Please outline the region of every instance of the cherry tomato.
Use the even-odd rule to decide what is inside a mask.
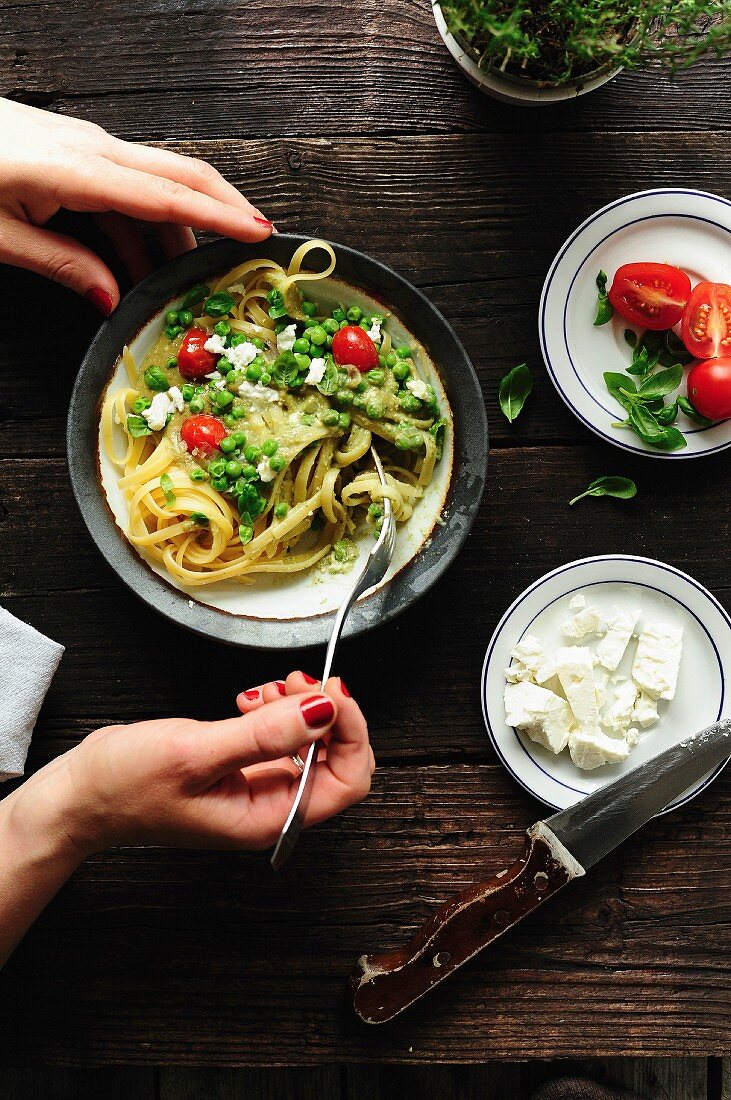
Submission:
[[[700,359],[731,355],[731,286],[719,283],[702,282],[695,287],[684,311],[681,330],[682,339],[688,351]]]
[[[378,367],[378,351],[374,343],[363,328],[356,325],[349,325],[334,334],[332,344],[332,352],[334,360],[340,365],[353,365],[362,373]]]
[[[616,272],[608,297],[615,310],[625,319],[646,329],[661,330],[672,328],[681,318],[691,292],[691,285],[688,276],[678,268],[669,265],[647,262],[622,265]]]
[[[186,445],[189,451],[197,450],[209,454],[214,452],[218,447],[221,441],[227,434],[226,428],[220,420],[210,414],[201,414],[189,417],[183,423],[180,430],[181,439]]]
[[[731,417],[731,356],[708,359],[693,366],[688,375],[687,382],[687,394],[692,403],[701,414],[713,420],[719,420]]]
[[[178,368],[182,376],[190,380],[199,380],[215,370],[218,357],[204,348],[204,344],[209,338],[209,333],[204,329],[195,327],[188,330],[185,335],[177,357]]]

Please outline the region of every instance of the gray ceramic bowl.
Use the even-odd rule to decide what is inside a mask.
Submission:
[[[306,238],[282,233],[254,246],[223,239],[187,253],[153,273],[129,293],[112,316],[102,324],[82,363],[71,398],[67,438],[69,468],[73,492],[90,533],[108,563],[135,594],[167,618],[195,632],[239,646],[274,649],[326,643],[333,622],[333,612],[288,619],[234,615],[194,601],[156,574],[124,538],[111,513],[99,476],[98,440],[101,399],[124,344],[130,344],[149,319],[196,282],[208,282],[248,258],[266,256],[286,266],[293,252]],[[487,421],[481,389],[470,361],[450,325],[421,292],[386,266],[353,249],[333,244],[337,258],[336,276],[382,301],[424,346],[437,367],[452,409],[454,429],[454,460],[441,523],[436,525],[416,556],[383,587],[359,602],[351,611],[344,634],[359,634],[397,615],[426,592],[449,567],[464,542],[477,513],[485,481],[488,446]]]

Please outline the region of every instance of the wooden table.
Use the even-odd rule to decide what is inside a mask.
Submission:
[[[634,458],[598,443],[559,402],[541,363],[536,335],[538,294],[552,256],[577,223],[603,203],[634,190],[671,183],[729,193],[728,62],[705,62],[672,83],[658,74],[623,75],[585,100],[540,110],[511,109],[483,97],[465,82],[438,39],[427,0],[366,0],[342,8],[324,0],[129,3],[22,0],[1,10],[0,59],[3,92],[26,102],[85,117],[128,139],[161,143],[209,159],[283,228],[344,241],[385,260],[426,291],[457,329],[480,375],[492,430],[489,478],[480,516],[457,564],[420,603],[391,625],[343,646],[340,667],[368,713],[379,769],[368,801],[306,837],[290,867],[273,877],[264,855],[128,849],[100,855],[84,866],[45,913],[0,977],[0,1057],[4,1065],[423,1063],[614,1055],[720,1055],[729,1051],[729,772],[682,811],[651,825],[411,1011],[390,1025],[369,1029],[353,1018],[345,996],[344,980],[360,952],[397,946],[444,896],[514,858],[525,827],[542,813],[501,768],[487,742],[478,700],[478,676],[487,640],[506,605],[540,573],[582,555],[632,550],[687,569],[730,607],[728,456],[672,465]],[[230,714],[236,691],[299,666],[316,671],[321,655],[305,651],[272,655],[232,650],[176,630],[126,592],[91,544],[69,491],[64,451],[66,406],[77,366],[97,323],[88,305],[57,287],[5,269],[0,293],[0,535],[2,604],[68,647],[36,730],[30,763],[34,769],[100,725],[179,713],[208,718]],[[523,359],[533,367],[535,390],[519,422],[510,428],[497,409],[497,380]],[[566,502],[593,478],[609,472],[634,477],[640,492],[634,503],[589,500],[570,510]]]

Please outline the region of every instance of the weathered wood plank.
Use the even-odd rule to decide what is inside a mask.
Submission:
[[[327,1062],[480,1063],[492,1058],[721,1054],[729,1045],[728,999],[731,874],[727,868],[729,774],[677,814],[654,822],[405,1015],[382,1028],[366,1028],[353,1017],[345,998],[344,980],[359,953],[395,947],[422,922],[435,904],[457,889],[507,864],[518,852],[523,828],[542,812],[519,791],[498,766],[454,766],[380,769],[370,799],[303,838],[296,861],[274,877],[264,855],[129,849],[96,856],[67,884],[0,976],[0,1058],[4,1064],[289,1065]]]
[[[2,1100],[89,1100],[98,1100],[102,1096],[108,1100],[156,1100],[154,1070],[140,1067],[94,1068],[75,1069],[71,1068],[42,1068],[14,1069],[4,1066],[2,1072]]]
[[[705,132],[729,128],[728,112],[716,89],[729,80],[730,61],[707,61],[671,80],[654,72],[621,75],[604,88],[574,102],[532,109],[505,106],[475,91],[455,66],[438,36],[428,0],[365,0],[335,20],[327,0],[298,0],[284,4],[271,0],[253,0],[223,7],[210,0],[168,0],[153,7],[141,0],[120,7],[106,0],[94,3],[95,31],[88,35],[88,9],[76,0],[28,0],[5,7],[0,44],[1,91],[15,98],[85,117],[129,138],[184,137],[196,131],[212,136],[278,134],[401,133],[579,131],[602,129],[637,131],[685,126]]]
[[[294,1069],[282,1068],[197,1069],[192,1067],[180,1068],[164,1068],[160,1069],[158,1100],[341,1100],[341,1074],[338,1066],[302,1067]]]
[[[413,1097],[424,1097],[430,1100],[520,1100],[520,1068],[516,1065],[492,1063],[487,1065],[469,1066],[439,1065],[421,1066],[376,1065],[348,1066],[344,1069],[345,1079],[342,1100],[409,1100]]]

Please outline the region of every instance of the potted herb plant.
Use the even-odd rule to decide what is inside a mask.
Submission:
[[[602,85],[624,68],[634,68],[653,63],[672,71],[708,52],[720,54],[731,48],[731,11],[727,0],[532,0],[433,0],[433,11],[441,36],[454,58],[471,81],[486,92],[503,101],[542,104],[575,97]]]

